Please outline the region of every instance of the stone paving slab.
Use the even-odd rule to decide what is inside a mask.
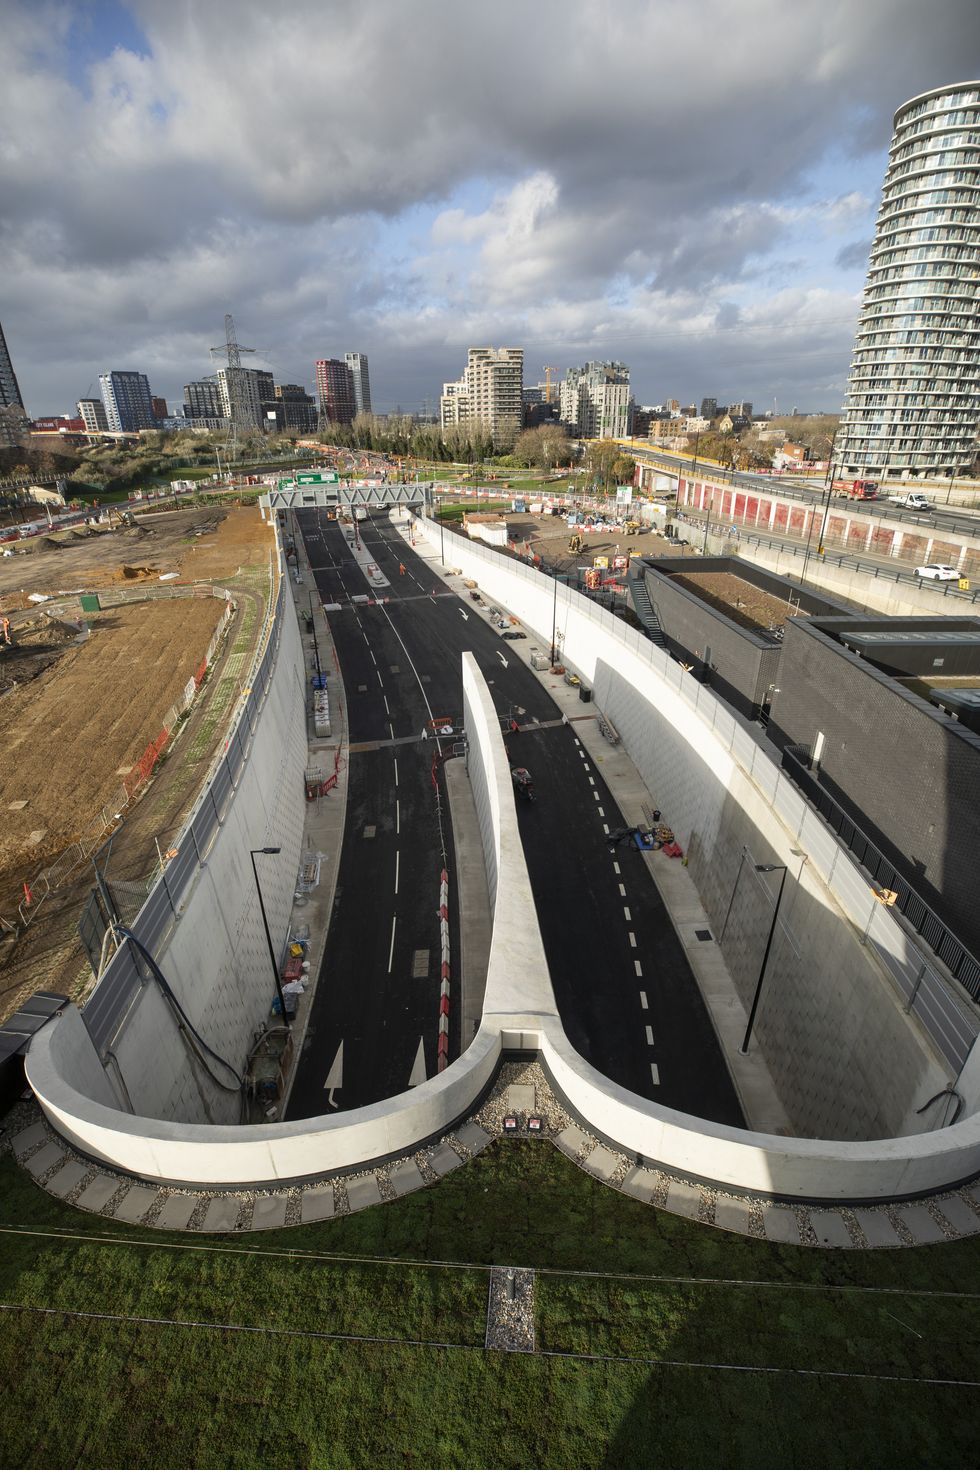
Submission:
[[[119,1187],[120,1181],[117,1177],[99,1174],[85,1188],[80,1195],[76,1203],[81,1208],[95,1212],[99,1212],[108,1202]]]
[[[717,1227],[725,1230],[743,1234],[747,1233],[750,1210],[749,1201],[742,1198],[719,1197],[716,1202],[715,1209],[715,1223]]]
[[[587,1142],[587,1136],[578,1128],[573,1125],[569,1125],[555,1138],[555,1142],[561,1151],[574,1160],[585,1146]]]
[[[347,1194],[350,1211],[355,1212],[379,1203],[381,1199],[380,1187],[377,1179],[373,1174],[350,1180],[347,1185]]]
[[[648,1203],[652,1199],[657,1187],[658,1180],[656,1172],[635,1165],[626,1175],[620,1187],[622,1192],[644,1202]]]
[[[958,1196],[951,1196],[937,1202],[942,1213],[960,1234],[965,1236],[980,1233],[980,1218],[970,1207],[965,1200]]]
[[[768,1240],[778,1243],[800,1245],[800,1235],[795,1212],[791,1209],[775,1206],[763,1209],[763,1220],[765,1233]]]
[[[925,1205],[905,1205],[900,1208],[899,1215],[912,1234],[916,1242],[924,1244],[941,1242],[947,1239],[943,1231],[930,1214]]]
[[[334,1217],[335,1209],[334,1192],[332,1183],[328,1185],[304,1190],[301,1199],[301,1219],[303,1223],[311,1223]]]
[[[599,1144],[585,1160],[583,1165],[584,1169],[595,1177],[603,1181],[609,1181],[619,1167],[620,1159],[611,1150]]]
[[[535,1087],[531,1084],[511,1084],[507,1089],[506,1108],[511,1111],[527,1114],[535,1112],[536,1104]]]
[[[67,1196],[82,1180],[90,1171],[91,1165],[75,1160],[67,1162],[63,1167],[46,1186],[48,1192],[60,1198]]]
[[[666,1203],[667,1211],[696,1221],[699,1213],[701,1202],[701,1190],[684,1181],[673,1180],[669,1188]]]
[[[173,1230],[186,1230],[192,1214],[198,1203],[198,1197],[194,1195],[185,1195],[173,1194],[166,1200],[155,1222],[157,1228]]]
[[[457,1137],[470,1153],[475,1155],[482,1151],[491,1141],[491,1136],[475,1122],[467,1122],[455,1131]]]
[[[819,1245],[836,1248],[853,1248],[853,1244],[845,1223],[839,1214],[830,1210],[810,1210],[810,1221]]]
[[[389,1182],[397,1195],[402,1196],[423,1187],[425,1182],[419,1169],[414,1159],[406,1159],[389,1171]]]
[[[65,1151],[57,1143],[49,1142],[24,1164],[29,1173],[36,1178],[41,1177],[57,1163],[66,1157]]]
[[[249,1229],[254,1230],[280,1229],[285,1227],[288,1202],[288,1197],[284,1194],[261,1196],[255,1199]]]
[[[884,1211],[856,1208],[852,1212],[868,1241],[869,1246],[874,1248],[899,1247],[902,1242]]]
[[[429,1162],[437,1174],[442,1177],[461,1165],[462,1161],[459,1155],[445,1143],[440,1143],[428,1151]]]
[[[119,1203],[113,1213],[113,1218],[131,1224],[140,1222],[158,1195],[158,1190],[140,1185],[133,1185]]]
[[[221,1195],[214,1198],[209,1202],[200,1230],[207,1232],[228,1232],[234,1230],[240,1214],[241,1203],[235,1196]]]
[[[12,1145],[14,1152],[18,1157],[49,1137],[48,1131],[43,1121],[39,1120],[15,1136],[12,1141]]]

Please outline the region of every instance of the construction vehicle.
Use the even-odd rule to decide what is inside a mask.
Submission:
[[[640,523],[634,520],[627,520],[624,524],[624,535],[631,536],[638,534],[641,529]]]
[[[569,554],[577,554],[581,553],[583,546],[583,539],[581,535],[577,533],[570,537],[568,545]]]
[[[878,498],[878,483],[870,480],[857,479],[852,481],[834,481],[834,491],[839,497],[863,500],[873,500]]]

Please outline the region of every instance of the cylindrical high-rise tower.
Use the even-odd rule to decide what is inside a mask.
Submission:
[[[841,423],[834,458],[842,473],[877,479],[951,475],[969,467],[974,459],[980,419],[980,81],[947,86],[908,101],[897,112]]]

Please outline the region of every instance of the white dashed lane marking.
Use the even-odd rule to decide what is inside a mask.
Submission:
[[[648,1024],[645,1028],[646,1039],[648,1046],[654,1046],[654,1041],[652,1027]]]
[[[630,942],[630,947],[635,948],[637,947],[637,943],[635,935],[631,930],[628,934],[629,944]]]
[[[651,1073],[653,1084],[659,1087],[660,1083],[660,1077],[658,1065],[655,1063],[651,1063]]]
[[[642,968],[642,964],[639,960],[635,960],[635,972],[637,976],[642,977],[643,972]]]
[[[625,897],[626,895],[626,887],[621,883],[618,885],[620,896]]]
[[[641,990],[639,993],[641,1006],[643,1010],[649,1010],[647,995],[645,991]]]
[[[598,813],[602,818],[605,815],[603,807],[599,805],[598,809]],[[595,794],[598,800],[598,793]]]
[[[624,907],[624,916],[627,922],[631,922],[631,915],[629,907]]]

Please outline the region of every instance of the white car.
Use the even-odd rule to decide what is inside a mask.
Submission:
[[[944,564],[929,564],[914,569],[914,576],[924,580],[949,581],[959,580],[960,574],[954,567]]]

